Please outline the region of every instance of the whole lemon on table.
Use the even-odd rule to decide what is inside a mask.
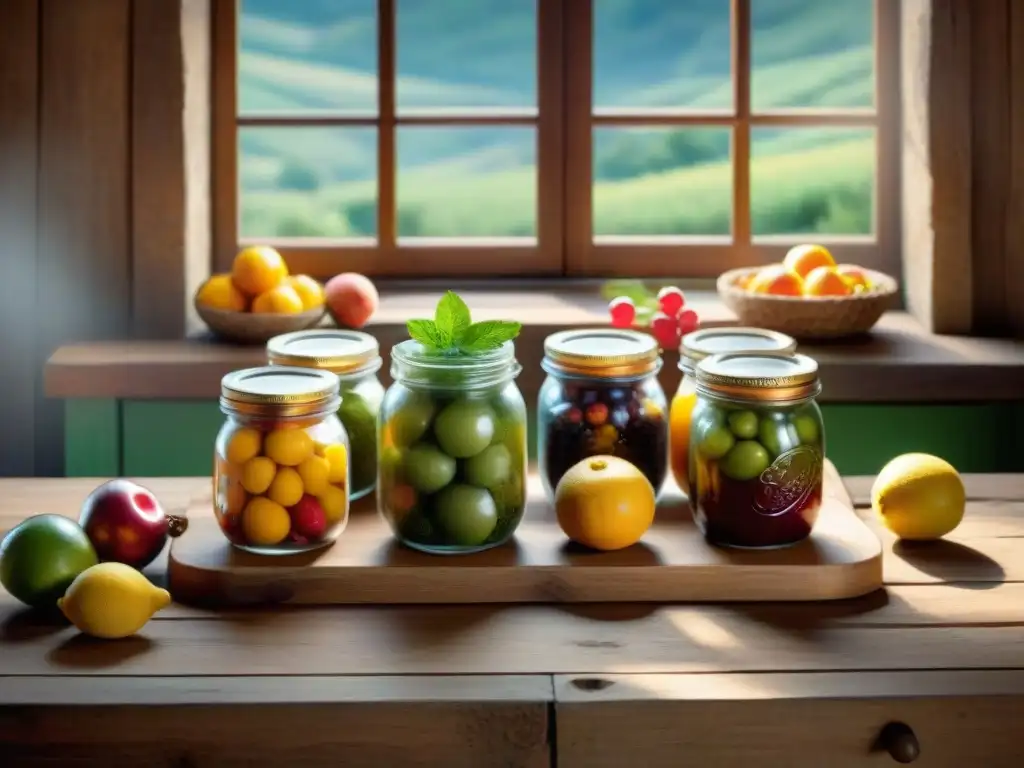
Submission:
[[[872,507],[887,528],[900,538],[907,540],[927,540],[938,539],[954,530],[962,520],[965,511],[966,495],[962,480],[954,467],[944,460],[932,455],[920,453],[909,453],[894,458],[880,472],[872,487]]]
[[[138,571],[122,563],[106,562],[94,566],[82,572],[72,583],[57,605],[70,622],[82,632],[95,637],[110,639],[127,637],[139,631],[155,613],[168,605],[172,599],[167,591],[154,585]]]
[[[655,514],[655,491],[641,471],[625,460],[612,456],[594,456],[578,463],[568,470],[558,483],[555,493],[555,510],[560,527],[572,541],[594,549],[608,551],[626,548],[638,542],[653,522]]]

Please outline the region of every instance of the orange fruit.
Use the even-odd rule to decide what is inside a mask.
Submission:
[[[311,310],[323,306],[324,302],[324,289],[322,285],[313,278],[307,275],[295,275],[287,278],[287,282],[295,291],[302,302],[304,310]]]
[[[826,297],[831,296],[835,297],[850,296],[853,292],[852,286],[832,267],[823,266],[816,268],[809,273],[804,282],[804,292],[805,296]]]
[[[231,276],[236,287],[249,296],[257,296],[271,290],[281,284],[287,276],[287,268],[283,259],[276,249],[265,246],[253,246],[242,249],[234,259]]]
[[[637,543],[653,522],[655,514],[655,491],[643,473],[632,464],[615,456],[601,455],[585,459],[570,468],[558,483],[555,493],[555,510],[560,527],[569,539],[584,546],[603,551],[623,549]]]
[[[284,314],[294,314],[303,312],[303,303],[296,291],[290,285],[280,285],[258,295],[253,301],[252,312],[257,313]]]
[[[847,264],[841,264],[836,267],[836,272],[842,276],[851,286],[856,293],[870,288],[870,282],[865,271],[859,266]]]
[[[196,298],[197,303],[203,306],[214,309],[240,312],[245,311],[247,303],[246,297],[234,284],[230,275],[226,274],[217,274],[212,276],[204,282],[197,293]]]
[[[806,279],[807,275],[815,268],[823,266],[834,267],[835,261],[831,254],[824,246],[809,244],[794,246],[787,253],[783,261],[783,266],[790,271]]]
[[[756,293],[786,296],[803,296],[803,282],[800,276],[781,265],[775,264],[766,266],[759,271],[749,285],[749,290]]]

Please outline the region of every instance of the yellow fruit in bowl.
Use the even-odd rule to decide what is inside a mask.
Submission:
[[[756,293],[783,296],[803,296],[803,281],[799,275],[779,264],[773,264],[764,267],[756,273],[746,288],[750,291]]]
[[[296,314],[304,311],[303,303],[296,291],[290,285],[280,285],[256,296],[252,304],[252,312],[263,314]]]
[[[824,246],[812,244],[796,245],[788,251],[782,263],[785,268],[805,279],[816,267],[835,267],[836,263],[830,252]]]
[[[653,523],[655,515],[655,492],[645,475],[632,464],[620,458],[602,455],[585,459],[568,470],[558,483],[555,493],[555,509],[559,525],[569,539],[581,545],[597,550],[608,551],[626,548],[638,542]]]
[[[962,480],[955,468],[943,459],[925,453],[910,453],[896,457],[886,464],[874,482],[871,495],[873,509],[885,526],[899,538],[907,540],[931,540],[941,538],[955,529],[961,522],[965,511],[966,495]]]
[[[306,311],[318,308],[324,305],[325,297],[323,286],[317,281],[308,275],[296,275],[287,278],[287,282],[295,291],[298,295]]]
[[[231,277],[236,287],[249,296],[258,296],[272,290],[283,282],[288,274],[284,260],[276,249],[266,246],[251,246],[243,249],[237,254],[233,262]]]
[[[851,286],[855,292],[861,292],[870,289],[871,285],[870,281],[864,269],[858,266],[849,264],[841,264],[836,266],[836,272],[844,278]]]
[[[853,287],[832,267],[822,266],[811,270],[804,280],[804,295],[812,297],[842,297],[852,295]]]
[[[230,274],[217,274],[212,276],[203,283],[196,295],[196,302],[205,307],[219,310],[240,312],[245,311],[247,303],[246,297],[234,284]]]

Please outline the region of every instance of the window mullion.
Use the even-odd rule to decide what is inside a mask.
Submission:
[[[377,238],[383,260],[395,253],[397,233],[395,107],[396,75],[396,33],[395,0],[378,0],[377,6],[378,20],[378,72],[377,205]]]
[[[733,133],[732,162],[733,168],[733,243],[741,249],[748,249],[752,240],[750,172],[751,138],[750,120],[751,108],[750,88],[751,74],[751,31],[750,0],[732,0],[732,66],[734,90],[734,108],[737,120]]]
[[[564,198],[565,254],[564,267],[567,274],[588,274],[593,247],[592,172],[593,8],[593,0],[564,0],[564,42],[563,47],[565,82],[564,114],[565,158],[565,191]]]

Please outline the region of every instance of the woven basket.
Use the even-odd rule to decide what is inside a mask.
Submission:
[[[324,307],[294,314],[274,314],[239,312],[215,309],[203,306],[194,301],[194,305],[199,316],[212,332],[225,340],[239,343],[252,344],[264,343],[275,336],[285,333],[307,329],[319,323],[325,314]]]
[[[864,270],[872,286],[871,290],[846,297],[794,297],[750,293],[737,285],[740,280],[757,272],[759,267],[729,270],[717,279],[717,290],[722,300],[737,316],[741,325],[757,327],[783,332],[797,339],[830,339],[866,333],[876,324],[885,311],[893,307],[899,289],[896,280],[880,272]]]

